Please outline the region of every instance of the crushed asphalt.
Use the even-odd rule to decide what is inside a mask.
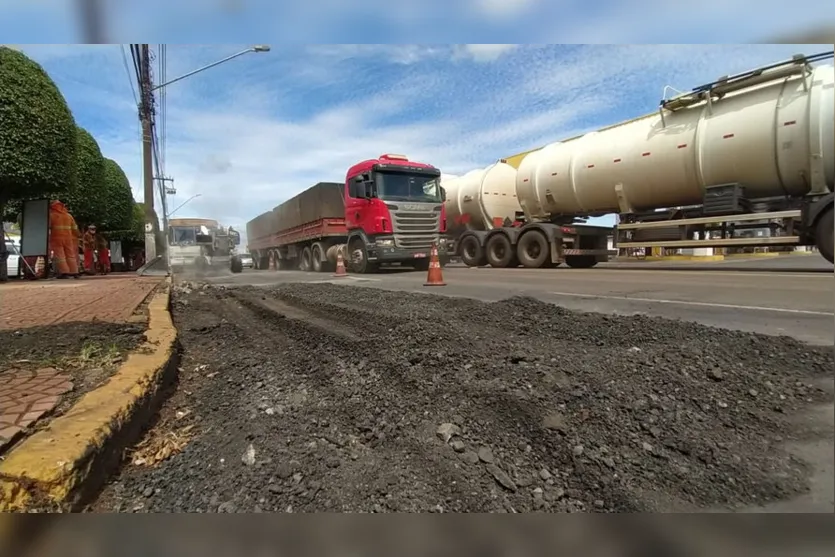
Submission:
[[[90,510],[134,512],[569,512],[680,511],[740,508],[790,498],[807,490],[808,469],[781,447],[801,435],[791,416],[832,397],[815,385],[835,368],[832,347],[811,347],[794,340],[710,328],[691,323],[640,316],[614,316],[575,312],[520,296],[497,303],[329,284],[293,284],[270,288],[212,286],[186,283],[174,287],[173,312],[183,348],[179,385],[149,437],[187,439],[153,467],[128,461]]]

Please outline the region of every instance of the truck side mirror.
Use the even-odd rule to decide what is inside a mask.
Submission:
[[[363,199],[367,198],[367,194],[364,177],[361,174],[356,176],[352,179],[353,187],[349,189],[353,190],[353,197],[359,199]]]
[[[366,197],[370,199],[377,198],[377,194],[376,185],[373,180],[369,180],[365,182],[365,189]]]
[[[445,188],[441,187],[440,188],[440,192],[441,198],[443,202],[446,202],[447,198],[446,196],[446,192]]]

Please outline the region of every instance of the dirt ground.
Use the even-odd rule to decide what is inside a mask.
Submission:
[[[64,394],[53,411],[34,424],[34,430],[44,427],[50,419],[62,414],[84,394],[102,384],[116,371],[126,355],[144,341],[145,323],[118,324],[105,323],[78,322],[22,329],[15,331],[0,331],[0,383],[4,374],[18,370],[34,370],[50,367],[72,377],[73,389]]]
[[[726,331],[690,323],[639,316],[611,316],[573,312],[526,297],[496,303],[323,284],[296,284],[267,289],[187,285],[174,288],[174,315],[184,349],[179,389],[164,408],[159,423],[91,510],[139,512],[347,511],[352,512],[594,512],[731,510],[789,498],[808,490],[806,465],[781,449],[786,442],[810,437],[791,419],[796,413],[831,398],[816,382],[833,370],[833,349],[810,347],[792,339]]]

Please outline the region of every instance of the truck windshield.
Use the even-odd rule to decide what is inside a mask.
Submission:
[[[415,174],[388,172],[376,172],[376,178],[377,194],[380,199],[396,201],[441,202],[441,197],[439,185],[439,177],[421,174]]]
[[[170,237],[169,241],[173,244],[192,244],[196,243],[196,238],[195,229],[192,227],[170,227]]]

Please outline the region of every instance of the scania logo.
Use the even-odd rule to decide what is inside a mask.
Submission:
[[[417,204],[404,204],[400,205],[401,209],[405,211],[420,211],[424,210],[424,206]]]

